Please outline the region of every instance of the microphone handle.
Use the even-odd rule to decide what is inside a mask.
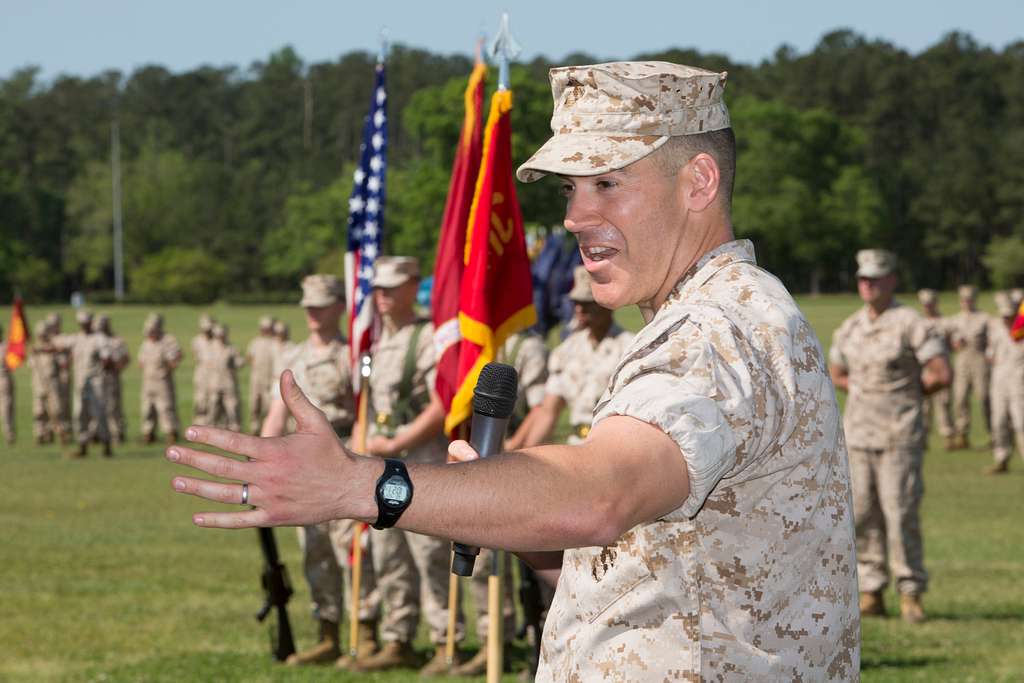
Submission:
[[[474,412],[472,419],[470,437],[470,444],[479,454],[482,459],[502,452],[505,434],[510,418],[498,418]],[[453,547],[454,554],[452,564],[452,572],[460,576],[472,576],[476,559],[480,551],[480,547],[454,542]]]

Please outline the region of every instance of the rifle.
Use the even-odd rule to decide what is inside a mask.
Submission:
[[[284,661],[296,651],[287,611],[287,603],[293,593],[286,567],[280,563],[275,539],[272,528],[259,528],[259,539],[265,563],[261,579],[266,598],[264,604],[255,616],[259,622],[263,622],[273,608],[276,612],[277,622],[276,634],[271,629],[271,650],[273,658],[278,661]]]

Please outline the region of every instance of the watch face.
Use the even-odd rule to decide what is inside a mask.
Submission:
[[[409,489],[404,479],[396,475],[387,478],[382,487],[382,497],[385,503],[391,506],[399,506],[403,504],[407,501],[409,493]]]

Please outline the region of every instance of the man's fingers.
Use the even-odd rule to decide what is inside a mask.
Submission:
[[[225,456],[213,454],[181,446],[175,445],[167,450],[166,456],[169,461],[188,466],[214,476],[226,479],[231,479],[247,481],[246,472],[251,465]]]
[[[172,484],[175,491],[195,496],[216,502],[231,504],[240,504],[247,503],[251,505],[257,505],[258,491],[256,487],[248,484],[246,501],[243,501],[243,484],[222,483],[188,477],[175,477]]]
[[[235,512],[214,513],[210,512],[197,513],[193,515],[193,523],[201,527],[231,529],[248,528],[270,526],[269,518],[263,508],[257,508],[251,510]]]
[[[190,441],[203,444],[235,454],[247,456],[254,459],[262,459],[266,454],[268,441],[258,437],[222,429],[211,427],[190,426],[186,431],[186,438]]]
[[[468,462],[479,459],[479,455],[466,440],[455,440],[450,443],[448,449],[449,461],[460,462]]]
[[[295,381],[293,373],[287,369],[280,377],[280,389],[282,397],[291,414],[295,419],[299,431],[310,432],[320,431],[319,427],[332,431],[323,412],[312,404]]]

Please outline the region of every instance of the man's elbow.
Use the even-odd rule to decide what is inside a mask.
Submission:
[[[572,547],[598,547],[614,545],[625,533],[634,526],[623,502],[612,498],[603,498],[589,501],[574,514],[568,515],[563,520],[559,531],[563,538],[570,539]]]

